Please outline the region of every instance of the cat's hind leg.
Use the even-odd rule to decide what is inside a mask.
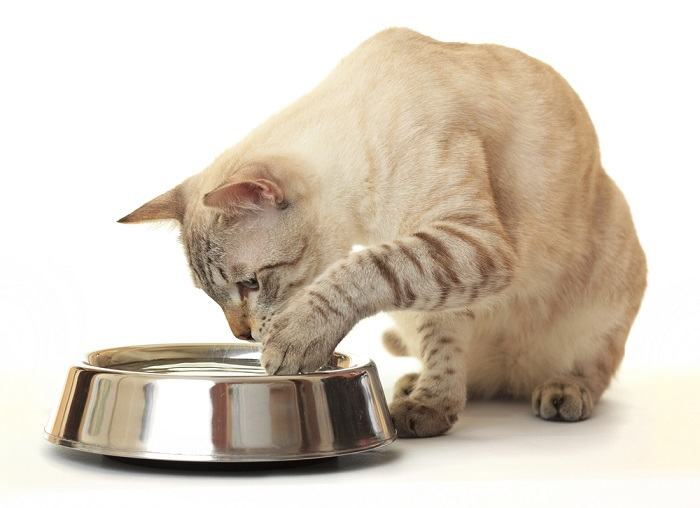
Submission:
[[[383,345],[388,352],[396,356],[408,356],[409,352],[407,347],[400,334],[397,330],[391,329],[384,332],[382,339]]]
[[[449,430],[456,421],[466,402],[466,367],[464,346],[460,343],[460,336],[438,319],[424,321],[418,328],[420,336],[419,357],[424,365],[421,374],[410,374],[400,379],[396,386],[390,411],[400,437],[428,437],[442,434]]]

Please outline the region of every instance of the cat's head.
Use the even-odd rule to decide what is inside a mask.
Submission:
[[[272,318],[296,291],[311,282],[331,260],[333,249],[320,249],[323,243],[318,230],[318,218],[308,179],[287,166],[281,171],[271,164],[254,162],[243,165],[229,176],[217,177],[206,171],[187,180],[173,189],[153,199],[118,221],[124,223],[174,219],[180,223],[181,236],[195,285],[203,290],[222,308],[232,331],[238,338],[260,340]]]

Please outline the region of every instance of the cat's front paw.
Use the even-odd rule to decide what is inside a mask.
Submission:
[[[289,305],[271,324],[268,332],[263,339],[261,363],[268,374],[289,375],[316,371],[328,363],[335,347],[349,329],[345,321],[327,311],[319,313],[319,307],[313,303],[313,296],[307,296]]]
[[[393,394],[394,400],[396,400],[409,397],[414,390],[418,380],[420,376],[416,373],[409,373],[401,377],[395,384]]]
[[[435,436],[443,434],[449,430],[457,420],[457,415],[448,413],[438,408],[416,401],[409,397],[400,397],[392,402],[390,408],[390,412],[399,436],[403,438],[428,437]]]

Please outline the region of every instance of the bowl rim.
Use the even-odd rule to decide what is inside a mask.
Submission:
[[[153,349],[192,348],[216,347],[234,349],[248,349],[252,352],[261,349],[262,344],[241,341],[237,342],[197,342],[136,344],[132,345],[103,348],[87,353],[84,360],[78,365],[74,365],[73,368],[109,374],[165,379],[177,379],[204,380],[233,383],[240,382],[262,382],[311,379],[316,379],[367,371],[368,368],[376,368],[376,364],[370,358],[334,350],[333,355],[346,358],[350,363],[348,367],[335,368],[307,373],[302,373],[286,375],[218,375],[197,374],[191,373],[186,374],[132,370],[101,366],[90,362],[92,358],[101,355],[107,355],[108,353],[133,349]]]

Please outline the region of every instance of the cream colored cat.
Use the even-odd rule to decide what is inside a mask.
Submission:
[[[626,339],[645,290],[646,263],[624,197],[602,168],[595,131],[581,101],[563,78],[548,66],[513,49],[498,46],[443,43],[406,29],[390,29],[374,36],[349,55],[316,89],[260,126],[203,171],[123,218],[121,223],[174,218],[181,223],[182,239],[196,283],[222,307],[234,335],[263,342],[263,364],[269,373],[284,374],[313,371],[325,363],[340,340],[361,319],[382,311],[391,311],[398,327],[384,335],[385,344],[394,352],[421,358],[424,370],[401,379],[391,410],[400,436],[432,436],[449,430],[470,395],[530,397],[534,413],[544,419],[575,421],[588,418],[622,359]],[[365,250],[349,253],[353,244],[367,245]]]

